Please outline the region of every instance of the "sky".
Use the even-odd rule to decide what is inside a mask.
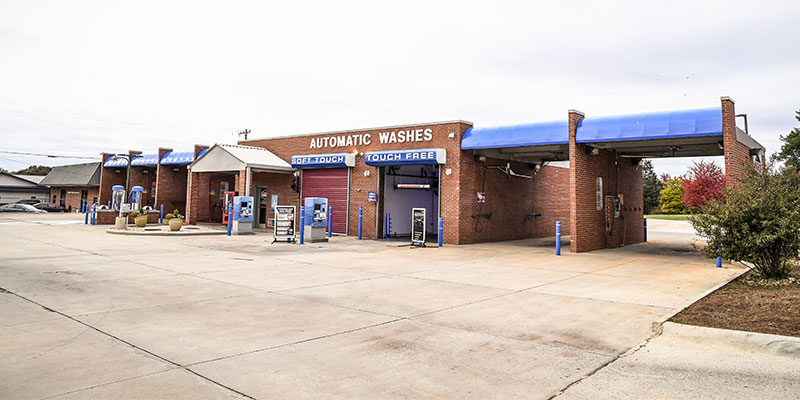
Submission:
[[[251,129],[251,138],[462,119],[480,127],[564,119],[571,108],[596,116],[720,106],[720,95],[734,98],[737,113],[748,113],[750,133],[772,153],[780,148],[779,137],[800,124],[794,116],[800,105],[799,1],[544,2],[464,1],[207,2],[0,1],[0,150],[98,158],[100,152],[155,151],[160,146],[189,151],[193,144],[236,143],[238,130]],[[0,153],[0,167],[14,171],[32,164],[58,165],[92,161],[78,158],[52,158]],[[655,159],[656,172],[680,176],[695,159]]]

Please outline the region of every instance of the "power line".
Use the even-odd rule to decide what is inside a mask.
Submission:
[[[38,153],[21,152],[9,151],[4,151],[0,150],[0,153],[31,156],[38,156],[52,158],[58,158],[81,159],[87,159],[96,160],[100,157],[75,156],[61,155]]]

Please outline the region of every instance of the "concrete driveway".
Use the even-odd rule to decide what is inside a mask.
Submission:
[[[7,292],[0,294],[0,398],[280,398],[284,399],[353,398],[550,398],[652,336],[652,323],[673,313],[707,291],[743,271],[732,264],[720,269],[688,248],[692,230],[683,222],[649,221],[651,243],[592,253],[553,255],[552,239],[418,249],[400,247],[394,242],[334,238],[332,243],[309,245],[268,244],[266,234],[244,237],[136,237],[105,234],[104,227],[68,223],[80,216],[0,216],[0,286]]]

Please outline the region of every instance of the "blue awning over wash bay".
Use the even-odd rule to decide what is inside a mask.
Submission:
[[[569,144],[569,134],[568,121],[560,121],[494,127],[476,128],[470,128],[465,132],[461,144],[461,149],[480,149],[527,146]]]
[[[718,108],[697,109],[603,117],[587,117],[580,124],[577,131],[576,142],[581,143],[641,140],[712,136],[722,135],[722,110]]]
[[[131,162],[131,166],[157,166],[157,154],[147,154],[132,158]],[[103,165],[103,166],[107,168],[122,167],[127,167],[128,163],[127,159],[123,158],[117,158],[115,161],[114,156],[110,156],[112,157],[107,158]]]
[[[161,160],[161,165],[172,165],[191,164],[194,160],[194,151],[177,152],[169,152],[164,155]],[[208,151],[208,149],[204,149],[198,154],[198,158],[204,154]]]

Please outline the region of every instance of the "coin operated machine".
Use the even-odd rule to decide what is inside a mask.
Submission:
[[[233,202],[233,198],[238,194],[234,191],[225,191],[223,195],[222,221],[223,225],[227,225],[230,217],[229,212],[231,203]]]
[[[138,211],[142,206],[143,192],[143,188],[140,186],[133,186],[131,190],[130,197],[129,197],[131,205],[131,211]]]
[[[254,199],[252,196],[235,196],[232,198],[233,206],[232,215],[230,216],[232,223],[232,234],[252,234]]]
[[[113,185],[112,188],[112,208],[115,212],[119,212],[121,210],[122,206],[125,202],[125,190],[124,186],[120,185]]]
[[[304,206],[304,241],[311,242],[328,242],[326,233],[327,219],[328,199],[319,197],[306,197]]]

